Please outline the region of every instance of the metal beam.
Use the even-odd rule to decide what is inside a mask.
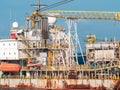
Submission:
[[[81,11],[77,10],[79,11],[64,10],[49,10],[47,11],[43,11],[42,10],[41,15],[52,16],[56,17],[57,18],[62,18],[77,19],[91,19],[106,20],[120,20],[120,12],[112,12],[98,11]]]

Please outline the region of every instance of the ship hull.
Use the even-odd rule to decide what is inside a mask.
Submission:
[[[86,79],[1,79],[0,82],[1,85],[0,88],[17,88],[15,89],[20,88],[28,88],[28,90],[32,88],[33,90],[33,88],[37,90],[37,89],[40,90],[69,90],[76,89],[81,90],[79,89],[83,90],[87,90],[91,89],[94,90],[100,88],[104,87],[103,86],[108,89],[113,88],[114,88],[114,87],[118,81],[119,80],[107,79],[102,80],[100,79],[88,79],[90,80]],[[7,85],[9,86],[4,86]]]

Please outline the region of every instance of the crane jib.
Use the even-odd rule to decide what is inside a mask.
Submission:
[[[120,12],[109,12],[103,11],[105,12],[101,11],[81,11],[77,10],[79,11],[64,10],[47,10],[49,11],[45,11],[41,12],[42,15],[51,16],[51,15],[57,18],[69,18],[73,19],[71,18],[76,19],[91,19],[106,20],[120,20]]]

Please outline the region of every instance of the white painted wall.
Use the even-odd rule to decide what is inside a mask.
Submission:
[[[13,49],[17,49],[17,41],[13,39],[3,39],[5,40],[0,40],[0,49],[9,49],[7,48]]]
[[[0,40],[0,60],[17,60],[18,58],[18,41],[13,39],[3,39],[5,40]]]

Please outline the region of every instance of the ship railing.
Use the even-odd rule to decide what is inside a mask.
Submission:
[[[53,75],[55,76],[43,75],[41,76],[39,76],[38,79],[68,79],[68,76],[66,75],[62,76],[62,75],[57,76]]]
[[[45,70],[49,70],[47,71],[52,70],[54,71],[55,69],[56,71],[59,70],[69,70],[71,68],[67,66],[49,66],[51,67],[46,66],[45,69]]]
[[[12,75],[8,75],[0,78],[3,79],[19,79],[23,76],[15,75],[10,76]]]
[[[18,75],[14,76],[10,76],[9,74],[9,76],[5,76],[0,78],[1,79],[68,79],[68,75],[61,76],[63,75],[55,76],[56,75],[52,76],[48,75],[34,76],[23,76],[25,75],[19,76],[20,75],[16,76]],[[103,74],[105,75],[98,74],[95,76],[96,75],[92,75],[88,76],[87,74],[85,75],[80,75],[79,74],[78,79],[91,79],[89,78],[94,79],[109,79],[120,80],[120,78],[119,74],[115,75],[117,74],[110,75],[109,73],[109,75]]]
[[[83,76],[78,76],[78,79],[90,79],[91,78],[91,79],[114,79],[114,80],[119,80],[120,78],[118,75],[113,75],[113,76],[110,76],[110,75],[97,75],[95,76],[94,74],[93,76],[87,76],[87,74]],[[42,76],[38,77],[38,79],[68,79],[68,76],[67,75],[64,75],[64,76],[45,76],[45,75],[42,75]],[[30,77],[26,79],[29,79]],[[34,79],[36,79],[34,78]],[[32,78],[32,77],[31,77]]]
[[[78,70],[93,70],[97,69],[95,70],[105,69],[117,67],[119,68],[120,67],[120,63],[118,61],[117,63],[111,64],[110,63],[105,65],[100,65],[91,67],[86,65],[79,65],[75,68]]]

